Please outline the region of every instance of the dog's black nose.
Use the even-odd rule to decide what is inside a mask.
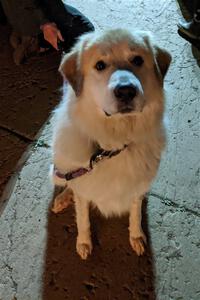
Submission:
[[[134,85],[130,83],[119,83],[121,84],[117,84],[117,85],[114,89],[114,94],[117,99],[121,102],[127,103],[133,100],[133,99],[137,94],[137,87]]]

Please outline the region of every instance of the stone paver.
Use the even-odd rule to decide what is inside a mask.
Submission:
[[[1,169],[0,178],[0,195],[1,195],[4,189],[7,182],[8,178],[10,178],[13,173],[13,170],[16,163],[20,158],[22,154],[26,149],[28,144],[27,142],[20,139],[16,136],[12,135],[12,134],[1,129],[0,130],[0,171]],[[0,204],[3,205],[3,202],[2,204],[0,200]]]
[[[149,229],[151,237],[151,245],[155,262],[157,300],[200,300],[200,286],[199,282],[200,274],[200,241],[199,237],[200,227],[200,161],[199,157],[200,143],[200,111],[199,106],[200,90],[199,86],[200,76],[200,70],[193,57],[190,45],[178,36],[176,25],[180,17],[178,7],[175,1],[153,0],[139,1],[91,0],[72,0],[70,4],[76,6],[91,19],[99,30],[111,27],[127,27],[132,30],[136,27],[153,31],[161,45],[169,49],[173,57],[172,65],[166,78],[167,112],[169,121],[168,130],[168,145],[163,158],[158,176],[152,187],[149,199],[148,209]],[[19,175],[16,185],[8,204],[0,219],[0,270],[0,300],[7,300],[34,300],[41,299],[41,278],[45,240],[46,211],[51,200],[53,191],[48,179],[48,169],[50,161],[50,150],[47,145],[49,141],[50,130],[48,126],[40,139],[40,143],[33,150],[30,158]]]
[[[4,300],[8,299],[11,300],[15,296],[19,299],[27,300],[40,299],[40,287],[43,262],[43,253],[45,245],[45,236],[46,214],[50,199],[52,196],[52,188],[48,180],[49,158],[50,154],[47,148],[36,147],[32,151],[31,157],[24,167],[22,171],[18,176],[17,182],[8,204],[0,220],[1,235],[0,240],[1,257],[0,258],[1,271],[0,286],[0,299]]]
[[[155,276],[156,282],[156,292],[159,300],[183,300],[196,300],[200,299],[200,290],[199,279],[200,273],[199,269],[200,255],[199,256],[200,248],[199,232],[200,226],[200,217],[191,212],[178,207],[174,207],[170,201],[167,206],[166,203],[155,197],[150,196],[148,209],[149,215],[149,226],[151,233],[151,238],[153,249],[153,255],[155,260],[156,272]]]

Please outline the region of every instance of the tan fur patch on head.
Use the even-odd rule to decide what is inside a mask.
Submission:
[[[65,78],[66,78],[73,88],[76,94],[79,95],[81,90],[81,76],[79,73],[78,62],[77,64],[78,58],[78,52],[72,52],[71,54],[65,55],[60,65],[59,70],[64,77]]]
[[[163,81],[171,62],[171,56],[169,52],[163,48],[157,45],[157,41],[156,43],[153,38],[151,33],[149,33],[143,37],[149,49],[151,49],[155,62],[155,70],[156,74],[161,81]]]
[[[155,56],[158,68],[162,76],[162,78],[164,78],[166,74],[172,59],[170,54],[164,49],[160,47],[156,46],[154,46],[155,50]]]
[[[71,51],[71,52],[65,55],[64,56],[59,67],[59,70],[63,76],[70,84],[74,90],[76,96],[79,96],[81,93],[83,85],[83,77],[81,59],[82,61],[82,55],[84,51],[88,39],[87,35],[88,36],[92,35],[92,33],[89,33],[84,35],[85,38],[79,40]]]

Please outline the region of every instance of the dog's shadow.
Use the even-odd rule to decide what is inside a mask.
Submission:
[[[81,260],[77,254],[75,245],[77,232],[75,220],[74,206],[69,207],[65,212],[58,214],[49,212],[48,216],[47,237],[43,278],[43,300],[60,300],[64,299],[77,300],[81,299],[84,300],[96,299],[101,300],[115,300],[127,299],[142,300],[147,299],[152,300],[156,299],[154,287],[154,267],[150,239],[148,232],[147,201],[144,201],[143,210],[143,227],[148,239],[148,243],[144,257],[138,257],[132,250],[128,238],[128,217],[105,219],[96,211],[92,211],[90,216],[93,239],[93,251],[91,256],[85,261]]]

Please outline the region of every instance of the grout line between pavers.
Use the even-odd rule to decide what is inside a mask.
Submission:
[[[15,297],[17,293],[18,285],[16,281],[14,280],[12,272],[13,272],[13,268],[9,265],[6,263],[5,268],[7,268],[10,274],[10,278],[12,282],[12,286],[14,290],[14,298],[12,299],[18,299]]]
[[[34,142],[35,140],[36,139],[27,136],[7,126],[0,124],[0,129],[1,129],[7,132],[12,134],[25,142]]]
[[[16,281],[14,280],[13,273],[13,267],[11,267],[9,263],[10,259],[10,256],[12,252],[13,244],[13,233],[15,224],[16,223],[13,222],[9,223],[10,229],[8,236],[9,244],[10,242],[9,250],[7,254],[5,265],[5,266],[9,272],[9,276],[11,280],[12,284],[12,287],[14,291],[14,298],[17,293],[18,285]],[[16,221],[17,209],[17,205],[14,205],[13,207],[12,218],[15,222]],[[16,199],[15,198],[14,204],[16,203]]]
[[[50,116],[37,133],[34,138],[31,138],[27,136],[25,136],[19,132],[15,131],[7,126],[0,124],[0,129],[4,130],[8,132],[29,143],[26,150],[21,157],[18,162],[14,170],[12,175],[7,183],[2,195],[0,198],[0,218],[6,206],[13,191],[15,185],[18,179],[18,176],[22,168],[34,149],[41,148],[50,148],[50,144],[49,146],[42,138],[40,138],[43,131],[45,127],[49,122],[51,118]]]
[[[198,217],[200,217],[200,213],[199,213],[196,211],[188,208],[182,205],[177,204],[177,203],[170,199],[155,193],[151,192],[147,194],[149,195],[147,196],[152,196],[159,199],[160,200],[162,201],[160,202],[167,206],[171,206],[180,210],[180,211],[189,213],[194,215]]]

